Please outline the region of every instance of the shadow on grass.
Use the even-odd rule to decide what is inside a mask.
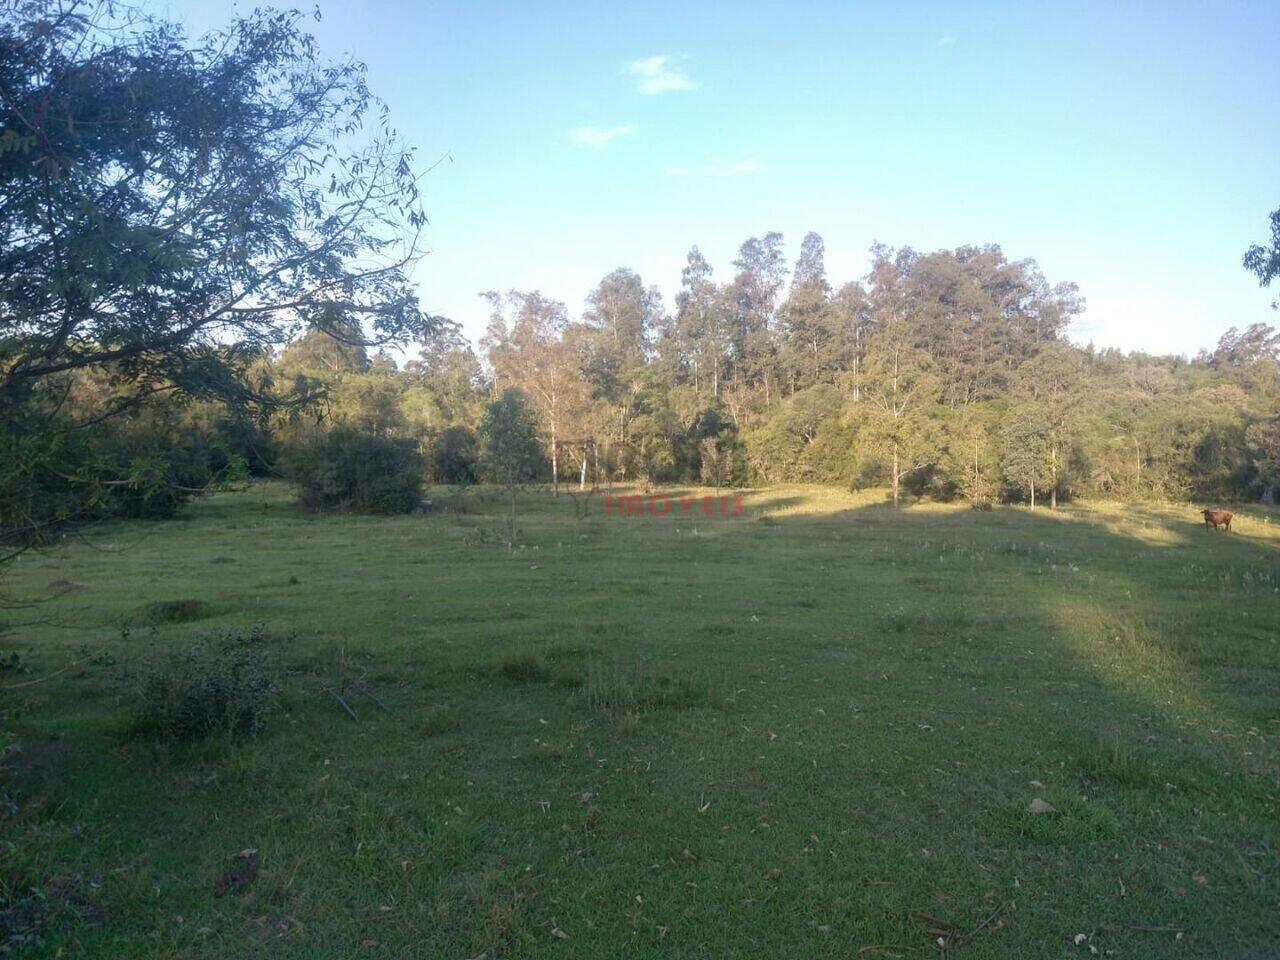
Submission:
[[[772,516],[776,535],[818,541],[847,534],[850,551],[876,551],[890,537],[896,550],[919,550],[921,573],[899,556],[890,562],[907,586],[918,587],[913,614],[896,608],[887,614],[895,632],[928,633],[929,609],[942,605],[946,613],[934,618],[953,641],[982,620],[994,586],[1007,594],[1003,606],[1039,626],[1025,637],[1029,648],[1073,659],[1096,678],[1122,711],[1138,707],[1178,732],[1196,732],[1215,744],[1204,756],[1226,771],[1258,770],[1244,732],[1274,720],[1268,694],[1279,687],[1274,638],[1280,631],[1280,604],[1267,623],[1238,603],[1280,593],[1280,554],[1273,542],[1249,532],[1249,526],[1268,522],[1266,515],[1246,518],[1245,531],[1231,534],[1205,530],[1189,506],[1187,518],[1141,507],[1103,513],[1083,507],[1056,511],[1007,508],[986,512],[947,508],[895,509],[889,504],[872,504],[828,513]],[[969,590],[931,596],[929,586],[950,577],[930,574],[929,567],[949,560],[968,565]],[[742,528],[726,524],[710,534],[733,538]]]

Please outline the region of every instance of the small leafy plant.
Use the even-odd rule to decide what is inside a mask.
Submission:
[[[132,728],[132,733],[177,741],[193,741],[218,733],[251,737],[262,729],[279,693],[278,684],[267,668],[260,644],[250,636],[229,632],[215,640],[207,640],[188,649],[166,666],[142,676],[137,683],[138,713]]]

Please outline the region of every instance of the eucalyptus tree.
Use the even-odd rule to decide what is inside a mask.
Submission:
[[[516,494],[520,486],[538,477],[545,463],[537,435],[537,419],[527,397],[517,388],[509,387],[486,407],[479,430],[481,467],[487,480],[505,487],[510,503],[509,553],[513,551],[517,538]]]
[[[1051,427],[1042,409],[1035,406],[1025,406],[1014,409],[1005,425],[1001,458],[1004,475],[1015,488],[1028,493],[1030,509],[1035,509],[1037,488],[1048,484],[1050,476],[1049,456]]]
[[[939,453],[935,424],[929,415],[937,397],[940,383],[930,354],[913,345],[904,323],[890,323],[873,335],[860,381],[865,422],[863,432],[871,447],[879,452],[889,464],[892,500],[896,508],[899,504],[903,478],[935,461]]]
[[[868,339],[875,328],[874,314],[866,289],[859,281],[845,284],[835,293],[825,314],[829,359],[830,375],[836,383],[849,389],[852,399],[856,401],[860,399],[860,380]]]
[[[708,385],[713,398],[719,398],[721,377],[728,354],[726,313],[723,299],[714,282],[712,267],[695,245],[689,252],[681,277],[681,288],[676,297],[676,315],[673,329],[684,364],[691,370],[695,393],[700,395],[705,381]]]
[[[656,334],[664,325],[664,313],[661,296],[656,287],[646,287],[637,273],[621,267],[604,277],[587,298],[583,319],[585,329],[583,371],[598,396],[607,402],[612,411],[616,439],[621,445],[626,443],[629,423],[640,393],[649,379],[647,367]]]
[[[736,358],[735,375],[763,391],[766,405],[772,400],[772,382],[777,374],[777,333],[775,322],[778,303],[786,277],[786,263],[782,248],[783,236],[777,232],[768,232],[762,237],[752,237],[743,242],[733,265],[738,272],[726,293],[732,310],[732,329],[731,340]]]
[[[828,367],[832,330],[831,317],[831,288],[826,275],[824,242],[819,234],[811,232],[804,237],[793,273],[789,292],[779,311],[783,327],[783,359],[792,392],[819,383]]]
[[[1244,255],[1243,266],[1258,277],[1261,286],[1268,287],[1275,278],[1280,277],[1280,208],[1271,213],[1269,218],[1271,235],[1267,243],[1251,245]],[[1274,301],[1272,305],[1273,309],[1280,309],[1280,301]]]
[[[1087,375],[1081,351],[1064,342],[1056,341],[1047,345],[1034,357],[1021,366],[1019,392],[1035,405],[1046,427],[1047,475],[1045,482],[1050,494],[1050,509],[1056,509],[1059,489],[1063,484],[1074,434],[1082,428],[1081,416],[1088,399],[1087,388]]]
[[[570,324],[564,304],[547,298],[537,292],[527,293],[512,291],[505,295],[489,292],[484,295],[493,309],[485,342],[495,377],[495,389],[511,386],[519,388],[531,399],[543,426],[552,469],[553,490],[558,496],[559,450],[567,422],[581,417],[587,402],[587,385],[582,376],[582,357],[565,335]]]

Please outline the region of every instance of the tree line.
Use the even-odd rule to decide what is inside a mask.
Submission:
[[[1225,333],[1214,350],[1190,359],[1080,347],[1065,336],[1084,304],[1074,283],[1049,284],[1033,260],[1010,261],[996,245],[929,252],[875,247],[866,279],[834,288],[828,281],[821,236],[805,235],[795,264],[786,263],[779,233],[746,239],[723,283],[696,247],[689,252],[674,310],[631,269],[614,270],[587,295],[580,314],[534,290],[484,293],[492,315],[478,350],[453,331],[434,340],[400,370],[387,356],[333,351],[317,333],[286,349],[274,366],[279,375],[311,377],[324,391],[322,420],[419,441],[435,482],[465,482],[482,477],[479,428],[486,404],[515,389],[534,413],[544,454],[539,479],[734,484],[800,481],[889,488],[892,496],[1056,504],[1061,497],[1274,499],[1280,480],[1280,334],[1265,324]]]
[[[196,493],[255,475],[290,477],[313,508],[411,509],[423,482],[704,483],[719,486],[796,481],[889,488],[892,497],[1040,504],[1072,497],[1274,499],[1280,486],[1280,334],[1264,323],[1226,333],[1213,350],[1187,359],[1072,345],[1066,333],[1084,303],[1074,283],[1050,283],[1033,260],[1011,260],[994,244],[928,252],[875,246],[864,278],[835,288],[828,278],[822,237],[806,234],[792,262],[778,232],[745,239],[729,269],[719,274],[696,247],[689,252],[673,305],[629,268],[607,274],[575,310],[535,290],[483,293],[491,317],[479,343],[468,343],[454,323],[421,310],[410,274],[426,222],[417,187],[426,171],[397,136],[360,63],[323,61],[298,14],[258,10],[194,41],[175,24],[95,0],[16,0],[0,13],[0,543],[39,542],[69,524],[109,516],[166,516]],[[1268,241],[1246,251],[1243,264],[1265,286],[1280,274],[1280,210]],[[399,365],[388,348],[417,344],[416,357]]]

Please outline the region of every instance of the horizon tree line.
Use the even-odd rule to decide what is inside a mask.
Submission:
[[[513,387],[526,398],[539,426],[548,479],[589,473],[599,481],[756,483],[796,481],[887,486],[895,503],[906,495],[966,499],[977,506],[1003,499],[1057,505],[1060,496],[1274,498],[1280,485],[1274,454],[1280,409],[1280,335],[1264,324],[1225,333],[1215,349],[1190,359],[1080,347],[1065,332],[1084,304],[1074,283],[1049,284],[1033,260],[1010,261],[995,244],[926,253],[876,246],[867,277],[834,290],[826,275],[823,240],[816,232],[804,236],[797,260],[788,268],[780,233],[744,240],[729,277],[721,282],[696,246],[688,254],[673,312],[666,311],[658,291],[627,267],[612,271],[587,295],[579,315],[538,291],[485,292],[492,313],[478,350],[453,330],[400,370],[385,356],[351,362],[337,375],[300,362],[306,340],[282,353],[278,366],[325,382],[331,420],[367,417],[349,395],[355,383],[401,384],[406,399],[397,430],[419,436],[439,483],[476,478],[478,458],[458,460],[458,448],[478,449],[473,438],[485,404]],[[590,464],[578,441],[590,437],[598,454]]]

